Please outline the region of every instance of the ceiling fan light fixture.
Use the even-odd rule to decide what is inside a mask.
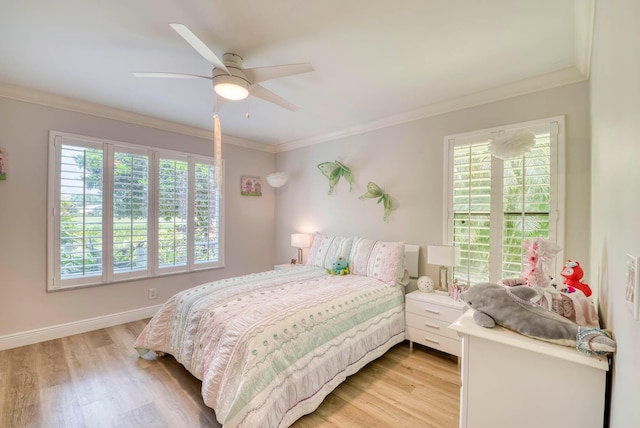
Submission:
[[[214,91],[220,96],[229,100],[241,100],[246,98],[249,94],[249,84],[242,79],[232,76],[219,75],[215,77],[214,84]]]

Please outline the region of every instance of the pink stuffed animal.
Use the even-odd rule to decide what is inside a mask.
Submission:
[[[561,249],[560,247],[546,239],[542,238],[533,238],[524,242],[525,256],[523,262],[524,268],[523,277],[527,285],[531,287],[536,287],[545,288],[551,286],[551,276],[549,273],[551,269],[551,264],[555,256]]]
[[[580,262],[568,260],[563,269],[561,274],[565,279],[564,283],[569,287],[573,287],[578,290],[582,291],[586,297],[591,296],[592,292],[589,286],[581,281],[584,273],[579,263]]]

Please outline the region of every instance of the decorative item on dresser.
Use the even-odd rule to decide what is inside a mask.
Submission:
[[[457,333],[447,327],[462,315],[466,308],[464,303],[453,300],[447,295],[414,291],[406,295],[405,299],[406,337],[410,343],[411,350],[414,342],[460,357],[461,353],[461,340]]]

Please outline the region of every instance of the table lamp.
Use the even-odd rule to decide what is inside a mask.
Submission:
[[[291,235],[291,246],[297,248],[298,248],[298,264],[302,264],[303,260],[302,249],[304,248],[308,248],[311,246],[313,235],[301,233],[295,233]]]
[[[439,281],[440,279],[440,290],[444,291],[448,291],[449,271],[449,267],[455,266],[460,263],[460,248],[453,246],[440,246],[428,245],[427,263],[440,266]]]

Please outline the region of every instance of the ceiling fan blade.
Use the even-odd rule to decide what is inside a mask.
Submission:
[[[245,69],[243,71],[250,81],[254,84],[269,80],[292,75],[314,71],[313,66],[309,63],[299,63],[297,64],[289,64],[285,65],[261,67]]]
[[[265,88],[259,85],[252,85],[250,89],[250,94],[254,96],[262,99],[294,112],[298,110],[298,107],[288,101]]]
[[[164,78],[202,78],[210,80],[212,79],[212,77],[199,75],[180,73],[153,72],[135,72],[132,74],[136,77]]]
[[[223,62],[194,34],[183,24],[170,24],[171,27],[181,36],[203,57],[217,68],[224,70],[227,74],[231,75],[231,74]]]

